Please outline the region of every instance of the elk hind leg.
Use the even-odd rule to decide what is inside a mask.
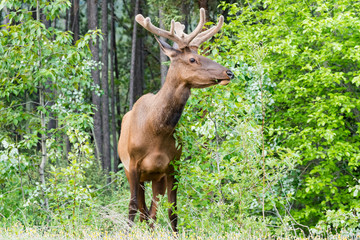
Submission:
[[[177,208],[177,187],[174,188],[175,184],[176,184],[176,180],[173,173],[167,176],[167,189],[168,201],[171,205],[171,206],[168,210],[169,220],[170,218],[171,225],[173,232],[177,233],[178,232],[177,225],[177,216],[176,212]]]

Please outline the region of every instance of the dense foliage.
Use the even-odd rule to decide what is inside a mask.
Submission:
[[[215,232],[221,233],[254,234],[263,237],[272,234],[279,236],[333,232],[343,229],[354,233],[359,224],[359,196],[360,184],[359,175],[360,147],[359,131],[360,113],[359,42],[360,36],[359,3],[350,0],[332,1],[311,1],[267,0],[263,1],[242,1],[236,4],[221,3],[217,11],[212,12],[214,19],[221,8],[227,18],[222,32],[200,48],[203,54],[232,70],[236,76],[229,85],[193,90],[176,132],[177,142],[183,146],[183,156],[175,165],[178,175],[178,207],[180,235],[184,238],[198,232],[205,237]],[[86,27],[82,27],[83,36],[77,42],[73,42],[72,33],[56,27],[46,27],[36,14],[38,6],[49,19],[60,19],[71,4],[65,0],[49,1],[1,1],[0,8],[10,8],[9,23],[0,29],[0,144],[0,225],[9,226],[20,223],[26,228],[45,225],[82,237],[78,230],[85,226],[93,230],[128,229],[126,218],[129,196],[128,185],[124,172],[111,173],[109,182],[104,175],[94,140],[93,114],[96,108],[91,103],[92,91],[101,96],[102,90],[93,81],[91,71],[102,67],[91,59],[90,42],[102,37],[99,30],[87,32]],[[128,107],[128,98],[131,21],[122,13],[117,13],[123,26],[116,31],[122,34],[116,39],[120,66],[115,81],[118,86],[117,122]],[[145,70],[144,92],[150,92],[160,86],[160,80],[155,41],[148,33],[143,35],[147,60]],[[166,198],[161,198],[162,205],[158,213],[158,226],[168,229]],[[164,22],[181,12],[177,5],[168,0]],[[154,0],[145,12],[157,21],[159,2]],[[186,1],[194,10],[189,28],[196,22],[197,10],[192,1]],[[115,2],[118,10],[129,11],[125,5]],[[41,167],[46,161],[45,172],[42,176]],[[146,193],[151,193],[151,186],[146,185]]]
[[[185,148],[183,154],[185,158],[179,164],[180,179],[179,189],[183,191],[180,214],[188,217],[184,220],[189,227],[198,227],[202,225],[211,225],[222,231],[234,231],[240,227],[258,229],[266,228],[262,223],[263,214],[263,206],[267,205],[265,211],[275,211],[269,215],[275,215],[276,205],[280,201],[287,201],[281,197],[282,191],[286,192],[290,189],[276,189],[279,181],[285,181],[287,170],[292,169],[294,153],[282,151],[281,156],[275,158],[268,146],[263,149],[263,131],[262,120],[264,111],[271,103],[270,90],[274,84],[263,73],[258,71],[262,68],[261,59],[257,59],[257,63],[253,68],[239,61],[239,54],[230,54],[225,50],[227,44],[232,45],[231,41],[225,42],[220,38],[210,49],[213,58],[233,70],[237,77],[226,87],[217,86],[203,90],[194,90],[179,128],[179,135]],[[261,55],[263,49],[255,47],[254,52]],[[208,222],[199,222],[195,220],[200,216]],[[267,220],[276,222],[276,218]]]
[[[332,215],[338,210],[338,217],[349,220],[349,216],[358,224],[357,215],[359,208],[359,143],[359,105],[359,56],[358,52],[359,26],[358,10],[360,5],[352,1],[285,1],[265,1],[252,4],[232,5],[231,13],[235,16],[229,27],[232,37],[236,39],[236,45],[228,49],[232,52],[241,52],[241,60],[253,66],[251,44],[256,43],[264,46],[268,54],[264,59],[263,64],[269,77],[277,85],[272,96],[274,103],[271,108],[267,108],[266,133],[269,146],[281,146],[297,152],[300,156],[296,170],[291,172],[295,191],[290,193],[293,199],[290,208],[293,217],[304,224],[314,226],[321,220],[326,222],[327,214]],[[348,217],[343,217],[345,212],[349,213]],[[230,5],[222,5],[228,9]]]
[[[71,34],[52,28],[46,29],[42,23],[33,19],[30,9],[35,6],[28,5],[29,9],[20,9],[9,16],[10,24],[0,31],[0,53],[2,57],[0,67],[0,95],[1,99],[0,120],[0,140],[1,144],[0,153],[0,182],[1,186],[0,195],[0,208],[2,219],[14,219],[42,224],[45,218],[51,216],[53,221],[68,219],[80,206],[89,196],[88,189],[83,187],[84,175],[84,170],[94,159],[92,146],[89,141],[92,124],[91,112],[93,107],[86,99],[89,90],[94,88],[90,77],[90,70],[93,66],[87,45],[93,35],[87,34],[73,46]],[[51,165],[51,169],[47,168],[46,181],[40,181],[38,171],[44,153],[40,143],[42,139],[41,136],[45,136],[46,159]],[[50,17],[55,16],[67,6],[58,1],[52,7]],[[71,142],[73,149],[64,155],[64,144],[67,139]],[[48,127],[52,119],[56,119],[58,126]],[[46,126],[42,125],[42,120],[46,117]]]

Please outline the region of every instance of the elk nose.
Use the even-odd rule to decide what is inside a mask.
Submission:
[[[234,74],[231,72],[233,71],[227,70],[226,73],[230,79],[234,78]]]

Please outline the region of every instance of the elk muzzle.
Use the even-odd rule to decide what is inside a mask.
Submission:
[[[230,79],[233,79],[234,77],[234,75],[232,71],[228,70],[227,69],[226,73]]]
[[[217,80],[218,84],[226,86],[224,85],[226,85],[230,83],[230,80],[234,78],[234,75],[232,71],[228,70],[227,69],[226,74],[228,78],[226,79],[219,79]]]

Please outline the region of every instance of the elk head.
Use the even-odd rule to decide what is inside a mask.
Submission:
[[[205,11],[202,7],[200,10],[200,19],[198,25],[192,33],[188,34],[184,33],[185,26],[179,22],[171,21],[171,25],[170,32],[156,27],[151,22],[150,17],[144,18],[140,13],[135,17],[136,21],[151,33],[165,38],[171,40],[175,43],[173,48],[169,44],[156,38],[163,52],[170,58],[171,62],[167,78],[185,84],[191,88],[201,88],[211,86],[216,84],[227,85],[234,76],[232,72],[218,63],[198,54],[197,52],[200,45],[213,36],[220,30],[225,19],[221,15],[217,25],[205,31],[201,32],[205,23]]]

